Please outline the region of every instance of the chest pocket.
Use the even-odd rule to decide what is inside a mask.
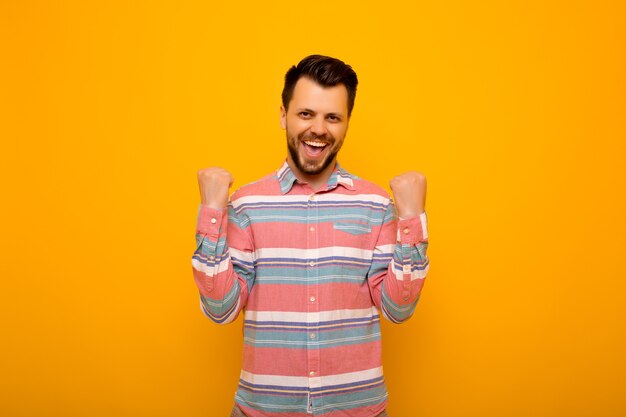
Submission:
[[[360,235],[367,234],[371,233],[372,229],[371,225],[367,222],[355,221],[338,221],[333,223],[333,229],[348,233],[352,235]]]
[[[342,296],[338,297],[334,309],[345,309],[345,303],[347,299],[352,305],[367,306],[371,301],[371,295],[366,284],[367,274],[372,265],[372,255],[376,238],[372,233],[374,229],[372,224],[363,220],[335,220],[332,225],[335,262],[332,275],[335,281],[350,284],[342,287]]]

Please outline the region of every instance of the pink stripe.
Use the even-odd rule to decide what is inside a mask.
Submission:
[[[252,347],[244,344],[243,357],[244,370],[255,374],[295,376],[306,377],[309,371],[305,350],[299,349],[260,347]],[[342,373],[356,372],[381,366],[381,341],[379,340],[360,344],[323,348],[323,355],[320,355],[320,376],[334,375],[337,369],[341,369]],[[280,361],[275,360],[280,357]]]
[[[314,224],[298,223],[289,224],[288,228],[284,229],[284,234],[281,240],[281,246],[299,249],[306,249],[310,247],[312,239],[315,241],[317,247],[341,246],[368,249],[374,245],[376,237],[379,236],[380,226],[371,225],[371,233],[353,234],[340,230],[335,229],[333,222],[327,221]],[[276,230],[282,228],[281,223],[271,222],[259,223],[255,225],[255,244],[259,247],[276,247]],[[395,232],[392,240],[390,243],[395,243]],[[310,229],[314,226],[314,230]]]
[[[348,304],[351,309],[362,309],[371,307],[371,297],[369,288],[366,284],[352,283],[326,283],[315,285],[308,285],[308,291],[301,291],[303,285],[277,284],[264,284],[255,286],[247,305],[248,310],[263,311],[305,312],[309,311],[310,297],[314,295],[321,311],[345,309]],[[343,294],[339,300],[337,294]]]

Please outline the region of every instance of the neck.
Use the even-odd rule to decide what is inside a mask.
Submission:
[[[298,180],[301,182],[307,183],[316,193],[318,191],[326,185],[335,168],[336,164],[336,160],[333,160],[331,164],[318,174],[308,174],[303,172],[299,170],[293,161],[290,155],[288,155],[287,162],[290,168]]]

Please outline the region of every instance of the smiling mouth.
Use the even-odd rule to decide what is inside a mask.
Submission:
[[[328,143],[314,140],[303,140],[302,142],[304,147],[305,153],[310,157],[314,158],[322,154],[328,145]]]

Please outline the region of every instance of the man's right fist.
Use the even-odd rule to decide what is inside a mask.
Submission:
[[[198,180],[200,191],[202,204],[215,209],[222,209],[226,207],[228,203],[229,193],[229,189],[234,180],[231,174],[223,168],[215,167],[211,167],[198,170]]]

